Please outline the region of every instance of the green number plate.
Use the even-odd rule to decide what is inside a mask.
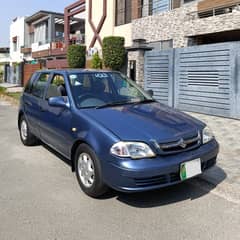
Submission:
[[[194,160],[182,163],[180,166],[180,176],[181,180],[185,180],[193,177],[202,173],[201,168],[201,161],[200,159],[196,159]]]

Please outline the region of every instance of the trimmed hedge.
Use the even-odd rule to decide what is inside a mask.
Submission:
[[[123,65],[124,65],[125,57],[125,46],[124,48],[125,41],[124,37],[119,37],[112,36],[108,37],[105,37],[103,40],[103,59],[105,67],[110,68],[114,70],[120,70]]]
[[[68,64],[70,68],[85,68],[86,60],[86,46],[78,45],[71,45],[68,47],[67,56]]]

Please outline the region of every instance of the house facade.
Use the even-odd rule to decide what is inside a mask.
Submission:
[[[9,67],[10,59],[9,48],[0,48],[0,83],[3,83],[8,81],[9,75]]]
[[[139,18],[133,19],[131,24],[132,40],[139,39],[144,39],[149,47],[152,47],[154,51],[159,51],[174,48],[182,48],[191,46],[195,46],[207,44],[221,43],[235,41],[240,41],[240,30],[239,26],[240,14],[239,0],[217,0],[215,1],[207,0],[145,0],[143,1],[138,1]],[[138,51],[130,51],[128,55],[129,61],[135,61],[136,69],[136,80],[140,85],[144,85],[144,52]],[[125,10],[125,14],[127,14],[127,10]]]
[[[142,13],[140,17],[132,21],[132,39],[135,44],[128,51],[129,73],[131,73],[132,62],[135,63],[136,81],[144,88],[153,90],[155,98],[161,102],[177,108],[181,110],[191,111],[236,118],[240,118],[240,94],[238,90],[240,87],[240,77],[238,73],[240,69],[239,63],[240,57],[240,30],[239,26],[240,14],[240,0],[233,0],[171,1],[158,0],[154,1],[147,1],[140,8]]]
[[[26,27],[25,35],[26,35],[24,47],[21,52],[25,54],[30,54],[32,58],[42,65],[42,67],[51,68],[62,68],[67,67],[66,54],[67,45],[69,44],[64,41],[64,13],[59,13],[47,11],[40,11],[25,19]],[[70,42],[74,43],[78,42],[80,44],[84,43],[84,20],[77,17],[73,17],[70,22]]]
[[[9,77],[8,81],[9,83],[21,85],[22,83],[22,64],[24,63],[25,59],[24,60],[24,55],[21,51],[22,46],[24,46],[25,36],[25,21],[26,17],[16,17],[16,18],[12,20],[12,22],[10,26],[10,62]]]

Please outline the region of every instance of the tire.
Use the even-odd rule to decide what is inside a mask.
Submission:
[[[20,138],[22,142],[25,146],[32,146],[37,144],[38,140],[30,131],[29,128],[26,118],[23,116],[20,118],[19,127]]]
[[[104,183],[103,181],[101,169],[100,162],[97,156],[93,150],[87,145],[85,144],[81,144],[77,149],[75,155],[75,164],[76,176],[79,184],[82,190],[89,196],[95,198],[97,198],[101,196],[105,193],[106,193],[108,188],[107,187]]]

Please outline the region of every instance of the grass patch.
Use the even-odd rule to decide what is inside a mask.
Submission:
[[[6,89],[2,87],[0,87],[0,94],[4,94],[6,91]]]
[[[11,97],[17,100],[19,100],[22,94],[23,93],[17,92],[19,93],[7,93],[7,96]]]
[[[14,93],[10,93],[6,92],[6,88],[2,87],[0,87],[0,95],[7,96],[12,98],[18,101],[19,101],[22,94],[21,92]]]

